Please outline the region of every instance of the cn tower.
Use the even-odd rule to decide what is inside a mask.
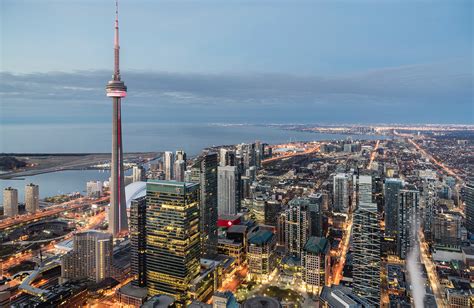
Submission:
[[[121,120],[121,99],[126,96],[127,87],[121,79],[119,65],[119,51],[120,53],[119,40],[118,11],[118,0],[116,0],[115,36],[114,41],[114,73],[111,81],[109,81],[106,87],[107,96],[112,98],[113,107],[112,128],[112,146],[111,169],[110,197],[109,220],[109,231],[114,237],[118,237],[122,233],[128,232],[128,225],[126,209],[124,182],[123,161],[122,131]]]

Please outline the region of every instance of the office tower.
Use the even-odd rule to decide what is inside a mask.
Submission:
[[[356,177],[356,182],[357,204],[362,203],[372,203],[372,177],[370,176],[364,175],[360,175]]]
[[[285,230],[285,249],[286,253],[296,258],[300,259],[303,248],[308,239],[309,231],[309,219],[308,215],[309,199],[303,198],[297,198],[292,200],[288,203],[288,207],[285,211],[286,215]]]
[[[402,180],[394,178],[389,178],[385,180],[384,189],[384,200],[385,222],[385,235],[387,236],[396,238],[396,236],[398,229],[398,216],[399,192],[403,185]]]
[[[113,252],[113,240],[111,234],[93,230],[75,233],[73,239],[73,249],[63,256],[61,260],[61,278],[68,280],[76,280],[86,278],[97,283],[111,276],[111,271]]]
[[[412,233],[412,222],[416,217],[419,199],[419,193],[413,185],[407,185],[405,189],[401,189],[399,193],[398,221],[397,242],[397,254],[401,259],[405,259],[409,251],[410,245],[410,237]]]
[[[163,155],[163,167],[165,175],[165,180],[173,180],[174,178],[174,172],[173,174],[174,168],[174,162],[175,160],[174,153],[170,151],[166,151]]]
[[[116,1],[115,35],[114,46],[114,73],[111,81],[109,81],[106,87],[106,92],[108,97],[112,97],[113,105],[112,130],[112,147],[111,170],[110,195],[109,224],[109,231],[115,237],[121,233],[128,231],[128,225],[126,209],[125,194],[123,159],[122,130],[121,115],[121,99],[126,97],[127,88],[121,78],[119,66],[119,36],[118,13],[118,5]]]
[[[100,181],[88,181],[86,184],[86,193],[88,197],[90,197],[97,198],[101,196],[103,191],[103,183]]]
[[[132,283],[137,286],[142,287],[146,287],[146,196],[131,200],[130,213],[130,232],[131,254],[131,274],[137,278]]]
[[[239,144],[237,147],[237,156],[241,159],[243,168],[243,170],[247,170],[250,166],[255,166],[256,157],[255,159],[255,144]]]
[[[186,166],[187,158],[186,154],[183,150],[180,150],[176,151],[176,156],[175,154],[176,160],[183,160],[185,162],[185,166]]]
[[[147,246],[146,269],[146,278],[149,297],[159,294],[165,294],[173,296],[183,306],[188,300],[187,294],[191,281],[200,274],[200,245],[199,222],[199,184],[170,181],[147,181],[147,190],[146,201],[147,205],[146,222],[146,240]]]
[[[217,231],[218,212],[217,187],[217,177],[218,161],[216,153],[208,153],[201,158],[196,162],[191,170],[192,181],[200,184],[200,229],[202,253],[204,257],[211,258],[215,257],[217,253],[218,238]]]
[[[308,211],[309,217],[309,235],[315,237],[324,237],[323,222],[323,213],[322,209],[323,197],[321,193],[316,193],[318,194],[313,194],[308,197],[309,199]]]
[[[465,205],[466,227],[466,228],[470,233],[474,233],[474,179],[472,179],[468,182],[467,182],[464,188],[465,194],[464,192]]]
[[[319,295],[323,287],[329,283],[330,267],[330,253],[329,255],[330,246],[329,241],[324,237],[320,237],[310,236],[304,247],[302,259],[303,273],[302,272],[303,280],[306,285],[306,289],[311,293]]]
[[[133,166],[132,173],[132,182],[146,181],[146,171],[144,167],[140,165],[135,165],[137,166]]]
[[[333,210],[337,212],[349,212],[349,179],[348,175],[343,173],[338,173],[340,174],[335,175],[333,182]]]
[[[181,160],[176,160],[174,164],[174,168],[173,172],[174,176],[174,180],[175,180],[179,182],[183,182],[184,180],[186,166],[185,161],[180,159]]]
[[[240,180],[239,173],[236,166],[223,166],[225,167],[218,166],[218,215],[233,215],[237,214],[240,210]]]
[[[380,260],[381,256],[380,251],[380,228],[377,215],[377,205],[373,203],[360,203],[354,214],[353,223],[353,236],[352,240],[353,254],[353,287],[354,293],[364,298],[374,306],[379,306],[380,298]]]
[[[249,274],[251,278],[260,281],[265,281],[269,275],[275,268],[275,253],[274,251],[276,243],[276,237],[271,231],[260,229],[251,236],[248,240],[248,248],[247,255],[249,267]]]
[[[11,187],[8,187],[4,189],[3,194],[3,202],[4,216],[11,217],[18,215],[18,190]]]
[[[279,213],[280,215],[281,209],[281,202],[277,200],[268,200],[270,201],[265,201],[264,208],[264,221],[265,225],[275,226],[276,227],[278,223]]]
[[[28,213],[32,213],[32,214],[36,213],[39,209],[39,186],[32,183],[31,183],[25,186],[25,208]]]

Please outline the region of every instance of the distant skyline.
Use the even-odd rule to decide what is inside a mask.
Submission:
[[[474,123],[473,72],[473,5],[471,1],[169,1],[142,1],[120,0],[122,75],[129,87],[129,96],[123,106],[123,123],[141,122],[317,123]],[[53,124],[62,123],[91,124],[110,121],[110,102],[106,99],[104,85],[112,73],[114,2],[110,0],[90,1],[63,1],[1,0],[0,5],[1,28],[0,45],[0,124]]]

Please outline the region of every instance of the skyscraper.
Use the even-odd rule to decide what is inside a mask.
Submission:
[[[27,212],[30,213],[36,213],[39,209],[39,186],[32,183],[31,183],[25,186],[25,207]]]
[[[131,253],[131,272],[137,279],[131,283],[140,287],[146,287],[146,197],[144,196],[131,201],[130,214],[130,231]]]
[[[402,259],[406,258],[409,251],[410,245],[410,238],[412,227],[412,220],[416,219],[416,215],[418,206],[419,193],[413,185],[408,185],[404,189],[400,190],[399,195],[398,219],[397,244],[397,252],[398,256]]]
[[[146,266],[146,277],[149,296],[160,294],[172,295],[183,306],[188,300],[187,293],[189,289],[190,282],[198,276],[200,271],[200,246],[199,223],[199,184],[170,181],[154,181],[147,181],[146,238],[147,247]]]
[[[324,237],[318,237],[310,236],[303,250],[302,262],[303,270],[302,276],[307,288],[311,293],[319,295],[323,287],[328,284],[330,271],[330,256],[329,252],[330,248],[330,242]]]
[[[372,203],[372,176],[364,175],[360,175],[356,177],[356,186],[357,200],[357,204],[362,203]]]
[[[399,192],[403,185],[402,180],[395,178],[389,178],[385,180],[384,187],[384,201],[385,223],[385,235],[395,238],[398,230],[398,216]]]
[[[380,232],[380,228],[377,216],[377,205],[373,203],[360,203],[357,209],[354,213],[352,246],[353,244],[353,287],[354,293],[366,299],[374,306],[379,306],[380,298]]]
[[[223,166],[225,167],[218,166],[218,215],[234,215],[240,211],[240,184],[239,173],[236,166]]]
[[[127,88],[121,78],[119,66],[119,51],[120,53],[119,40],[118,9],[118,2],[116,2],[115,34],[114,47],[114,73],[111,81],[109,81],[106,87],[106,92],[108,97],[112,97],[113,105],[112,130],[112,147],[111,170],[110,197],[109,222],[109,231],[115,237],[124,232],[128,231],[128,224],[126,210],[123,163],[122,127],[121,122],[121,99],[126,97]]]
[[[468,182],[467,182],[465,187],[464,188],[465,192],[464,197],[466,205],[465,208],[466,224],[466,228],[469,232],[474,233],[474,179],[472,179]]]
[[[174,180],[178,181],[179,182],[183,182],[184,180],[186,165],[185,161],[181,159],[175,161],[174,166],[173,175],[174,173]]]
[[[111,272],[113,249],[112,236],[108,233],[91,230],[90,231],[80,232],[76,233],[73,238],[73,249],[61,258],[61,278],[68,280],[74,280],[86,278],[97,283],[111,276]]]
[[[313,194],[309,196],[309,204],[308,208],[309,218],[309,235],[316,237],[321,237],[325,236],[323,228],[323,211],[322,209],[323,197],[321,193],[316,193],[318,194]]]
[[[3,194],[3,203],[4,215],[8,217],[13,217],[17,215],[18,215],[18,190],[11,187],[8,187],[4,189]]]
[[[174,178],[174,162],[175,160],[174,153],[170,151],[166,151],[163,155],[163,167],[165,175],[165,180],[173,180]]]
[[[144,167],[140,165],[135,165],[137,166],[133,166],[132,176],[132,180],[133,182],[144,181],[146,180],[146,171]]]
[[[341,173],[334,176],[333,185],[333,210],[337,212],[348,212],[349,208],[349,177],[345,173]]]
[[[300,259],[303,248],[307,241],[309,236],[309,219],[308,215],[309,199],[303,198],[297,198],[292,200],[288,204],[288,208],[285,212],[286,221],[285,224],[285,249],[288,254],[296,258]]]
[[[217,190],[217,180],[218,158],[216,153],[208,153],[197,161],[192,168],[192,181],[200,184],[200,229],[202,253],[203,257],[215,257],[217,253],[218,238],[217,231],[218,209]]]

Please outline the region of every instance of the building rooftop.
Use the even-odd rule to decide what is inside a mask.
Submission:
[[[249,243],[257,245],[261,245],[267,243],[271,240],[274,235],[272,232],[265,230],[260,230],[256,232],[255,232],[249,240]]]
[[[232,225],[232,226],[228,228],[227,232],[230,233],[245,233],[247,230],[247,226],[245,225]]]
[[[329,241],[324,237],[319,237],[311,236],[308,240],[304,247],[304,250],[311,253],[318,254],[325,254],[328,252],[329,248]]]
[[[129,283],[119,289],[119,293],[126,294],[124,295],[130,296],[136,298],[141,298],[143,299],[147,297],[147,289],[133,285],[132,282],[129,282]]]
[[[156,295],[152,297],[144,303],[141,307],[144,308],[165,308],[172,307],[172,306],[175,302],[175,298],[171,296],[167,295],[165,295],[159,294],[161,295]]]

